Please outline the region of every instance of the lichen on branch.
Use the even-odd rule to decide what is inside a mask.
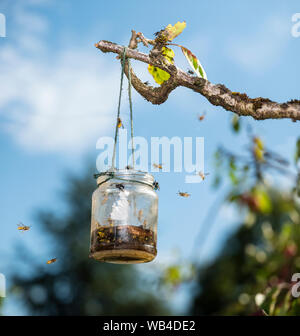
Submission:
[[[233,112],[240,116],[250,116],[257,120],[290,118],[293,121],[300,120],[300,100],[295,99],[284,103],[278,103],[262,97],[254,98],[250,98],[246,93],[233,92],[222,84],[214,84],[205,79],[195,75],[191,75],[183,71],[175,65],[165,60],[162,51],[165,46],[173,43],[168,43],[168,41],[160,41],[159,36],[154,40],[148,39],[141,33],[137,33],[132,29],[132,35],[126,53],[126,57],[134,59],[160,69],[166,72],[170,75],[169,79],[165,81],[158,87],[154,87],[146,84],[138,78],[131,67],[131,72],[132,84],[138,93],[142,95],[145,99],[153,104],[162,104],[167,100],[170,93],[179,86],[183,86],[201,94],[213,105],[222,107],[226,110]],[[94,45],[104,53],[110,52],[115,53],[120,56],[124,50],[124,46],[119,45],[109,41],[102,40]],[[148,55],[137,50],[137,49],[139,42],[146,46],[153,46]],[[125,73],[128,78],[128,67],[125,65]]]

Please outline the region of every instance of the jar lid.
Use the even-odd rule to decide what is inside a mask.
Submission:
[[[124,181],[140,183],[145,184],[152,187],[155,181],[154,177],[150,174],[146,172],[134,170],[135,169],[117,169],[113,170],[109,170],[95,175],[97,179],[97,184],[98,186],[112,179],[124,180]]]

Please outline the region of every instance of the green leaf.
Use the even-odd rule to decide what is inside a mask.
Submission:
[[[297,164],[300,159],[300,138],[298,138],[296,145],[295,160],[295,164],[296,162]]]
[[[240,120],[239,116],[235,115],[234,115],[232,119],[232,128],[234,131],[234,132],[238,133],[240,129]]]
[[[233,185],[237,185],[239,182],[238,177],[237,179],[236,172],[237,168],[236,166],[235,159],[232,157],[231,156],[229,163],[229,176]]]
[[[184,54],[193,70],[197,75],[197,76],[202,78],[207,79],[207,76],[205,71],[197,57],[188,49],[182,46],[181,45],[181,49],[183,53]]]
[[[148,70],[149,72],[153,77],[156,83],[161,85],[162,84],[170,78],[170,74],[169,74],[165,71],[157,67],[153,66],[149,64],[148,66]],[[174,51],[171,49],[163,46],[162,53],[164,57],[168,62],[173,64],[174,62]]]
[[[232,171],[236,171],[237,169],[234,157],[231,157],[229,162],[229,166]]]
[[[264,144],[261,138],[257,137],[253,137],[255,138],[253,140],[257,147],[262,151],[264,150]]]
[[[172,63],[173,65],[174,61],[174,58],[175,54],[173,50],[167,47],[163,47],[162,52],[162,53],[168,62]]]
[[[166,269],[165,273],[164,278],[165,283],[167,283],[174,286],[174,285],[178,285],[181,281],[181,273],[179,264],[174,266],[170,266]]]
[[[151,65],[148,65],[148,70],[149,72],[153,77],[156,83],[160,84],[160,85],[162,84],[170,78],[170,75],[166,72],[165,71]]]
[[[294,189],[295,194],[296,192],[297,197],[300,197],[300,174],[299,172],[297,177],[296,184],[296,185]]]
[[[233,185],[237,185],[239,181],[235,173],[233,173],[235,172],[231,170],[229,173],[229,176],[231,181]]]
[[[258,208],[261,213],[270,213],[272,210],[272,203],[270,198],[268,194],[265,190],[258,188],[257,188],[253,190],[253,195],[255,198],[257,205]]]
[[[253,148],[255,159],[258,161],[263,162],[264,160],[264,144],[261,138],[257,137],[254,137],[253,141],[254,143],[254,150]]]
[[[163,33],[162,33],[165,38],[169,41],[171,41],[179,35],[184,30],[186,26],[186,22],[184,21],[182,22],[178,22],[173,26],[170,24],[166,27]]]

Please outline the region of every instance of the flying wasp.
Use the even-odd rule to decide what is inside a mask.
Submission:
[[[57,261],[57,258],[54,258],[49,260],[48,259],[47,264],[51,264]]]
[[[155,168],[162,169],[163,168],[162,164],[159,164],[153,163],[153,167]]]
[[[208,174],[209,176],[209,173],[203,173],[201,170],[199,173],[198,171],[198,175],[202,178],[203,181],[205,179]]]
[[[199,121],[203,121],[206,115],[205,111],[202,115],[198,115],[198,119]]]
[[[27,226],[20,222],[20,224],[18,224],[18,230],[21,231],[26,232],[24,231],[29,231],[31,227],[29,226]]]
[[[177,194],[182,197],[185,197],[186,198],[191,196],[189,193],[177,191],[179,192]]]
[[[118,117],[117,127],[120,128],[122,128],[120,127],[124,128],[121,118]]]

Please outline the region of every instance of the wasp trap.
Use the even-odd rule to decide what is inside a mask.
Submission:
[[[135,161],[134,156],[133,125],[131,93],[131,72],[130,61],[126,57],[126,52],[127,48],[125,46],[122,56],[122,67],[119,98],[117,118],[111,168],[107,171],[96,175],[98,187],[93,194],[92,201],[91,236],[90,257],[103,262],[128,264],[149,262],[154,259],[157,253],[156,247],[157,235],[158,197],[155,191],[159,188],[158,183],[154,180],[153,176],[145,172],[138,171],[134,169]],[[131,128],[132,166],[127,166],[127,169],[121,170],[115,168],[116,148],[119,128],[123,125],[120,116],[120,109],[125,63],[127,63],[128,69],[128,88]]]
[[[92,201],[91,236],[90,256],[98,261],[114,263],[129,264],[149,262],[154,259],[157,253],[156,245],[157,239],[158,197],[155,191],[155,182],[153,176],[147,173],[133,170],[118,170],[114,172],[101,174],[97,179],[98,187],[93,194]]]

